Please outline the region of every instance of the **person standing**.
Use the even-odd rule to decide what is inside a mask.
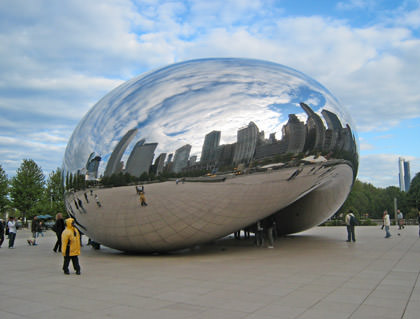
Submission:
[[[419,238],[420,236],[420,209],[418,212],[418,219],[419,233]]]
[[[27,241],[29,245],[36,246],[37,244],[36,240],[41,230],[41,225],[39,220],[37,216],[34,216],[33,220],[32,221],[31,230],[33,237],[33,239],[32,240],[28,239]]]
[[[4,233],[5,229],[4,225],[5,225],[2,219],[0,219],[0,249],[4,240]]]
[[[275,221],[273,216],[271,215],[265,219],[265,223],[264,228],[266,231],[266,233],[268,241],[268,247],[266,248],[274,248],[274,240],[273,235],[274,221]]]
[[[57,249],[60,253],[62,251],[61,236],[65,228],[65,225],[64,220],[61,213],[57,213],[56,216],[56,221],[53,227],[53,231],[54,230],[56,234],[57,240],[53,249],[54,252],[57,252]]]
[[[62,239],[61,237],[62,245],[62,253],[64,258],[63,267],[64,274],[69,275],[69,265],[71,259],[73,267],[77,275],[81,275],[81,269],[79,263],[78,257],[80,254],[80,235],[78,229],[74,225],[74,218],[68,218],[65,222],[66,227],[62,234]]]
[[[390,218],[387,210],[385,210],[384,213],[383,217],[383,221],[385,228],[386,235],[385,238],[387,238],[391,237],[390,231]]]
[[[347,231],[347,236],[348,234],[347,242],[351,242],[351,241],[355,242],[355,228],[356,224],[357,224],[355,215],[354,215],[352,210],[351,209],[347,215],[346,213],[345,220]]]
[[[15,218],[10,216],[8,221],[7,226],[9,230],[8,239],[9,237],[9,243],[8,247],[9,249],[13,249],[15,248],[14,245],[15,240],[17,231],[16,222]]]
[[[397,217],[399,229],[400,230],[405,228],[404,225],[404,219],[403,214],[398,208],[397,213]]]

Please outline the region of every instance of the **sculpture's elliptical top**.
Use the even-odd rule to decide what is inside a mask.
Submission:
[[[316,225],[332,215],[342,204],[350,191],[358,166],[358,152],[354,129],[350,117],[328,90],[316,81],[297,71],[275,63],[249,59],[220,58],[187,61],[162,68],[132,79],[112,91],[97,103],[80,122],[67,145],[63,167],[66,174],[66,204],[68,211],[76,220],[81,230],[94,240],[116,249],[136,251],[157,251],[179,249],[212,240],[253,224],[271,215],[275,215],[277,231],[284,233],[300,231]]]

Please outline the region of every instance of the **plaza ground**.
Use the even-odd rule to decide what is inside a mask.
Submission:
[[[418,318],[420,311],[420,241],[417,226],[408,226],[398,233],[394,225],[391,229],[392,238],[384,240],[384,232],[378,226],[356,228],[356,243],[346,243],[346,227],[317,227],[301,233],[278,239],[274,249],[253,247],[251,240],[223,239],[210,244],[175,253],[156,255],[131,255],[105,247],[97,251],[84,245],[80,259],[83,274],[79,277],[72,272],[70,276],[64,275],[61,269],[62,255],[51,251],[56,237],[50,230],[40,241],[39,246],[31,247],[25,242],[30,233],[26,230],[17,232],[16,249],[7,249],[7,238],[0,250],[0,319],[37,318],[87,318],[227,318],[231,319],[308,318]]]

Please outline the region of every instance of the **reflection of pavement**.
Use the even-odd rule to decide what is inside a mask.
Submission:
[[[398,237],[394,226],[391,239],[384,239],[384,232],[378,227],[356,227],[356,243],[346,243],[346,227],[315,228],[300,234],[277,240],[274,249],[256,248],[244,240],[239,241],[229,240],[182,253],[163,255],[128,255],[106,248],[97,251],[83,246],[81,258],[82,276],[64,276],[61,271],[62,257],[52,252],[54,236],[45,237],[38,247],[29,247],[25,241],[25,234],[19,230],[15,249],[0,248],[0,319],[55,318],[68,319],[117,318],[265,318],[350,318],[355,319],[378,318],[418,318],[420,294],[419,266],[420,254],[420,243],[417,226],[408,226]]]
[[[308,165],[294,177],[290,178],[296,171],[296,167],[261,173],[250,174],[227,179],[223,182],[208,183],[190,182],[182,183],[168,182],[144,185],[147,207],[142,207],[134,186],[94,189],[93,195],[97,194],[103,207],[98,207],[93,197],[88,191],[89,203],[84,202],[83,191],[76,194],[82,200],[86,213],[81,209],[77,210],[72,200],[70,200],[77,219],[81,224],[87,226],[88,232],[95,240],[123,250],[136,249],[150,250],[157,249],[168,249],[187,246],[192,243],[200,243],[219,238],[269,215],[292,203],[297,199],[343,172],[349,171],[348,165],[342,164],[332,168],[319,165]],[[325,217],[321,217],[318,222],[322,222]]]

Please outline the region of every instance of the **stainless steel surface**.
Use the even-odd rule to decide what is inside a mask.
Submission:
[[[349,115],[328,90],[314,80],[299,72],[284,66],[264,61],[232,58],[195,60],[171,65],[135,78],[115,89],[98,102],[81,121],[71,137],[66,150],[63,165],[66,176],[66,203],[68,211],[77,221],[81,230],[94,240],[116,249],[134,251],[162,251],[183,248],[218,238],[245,227],[274,214],[279,233],[293,233],[315,226],[334,214],[347,197],[357,172],[358,162],[357,138]],[[146,205],[142,206],[136,184],[143,187]]]

